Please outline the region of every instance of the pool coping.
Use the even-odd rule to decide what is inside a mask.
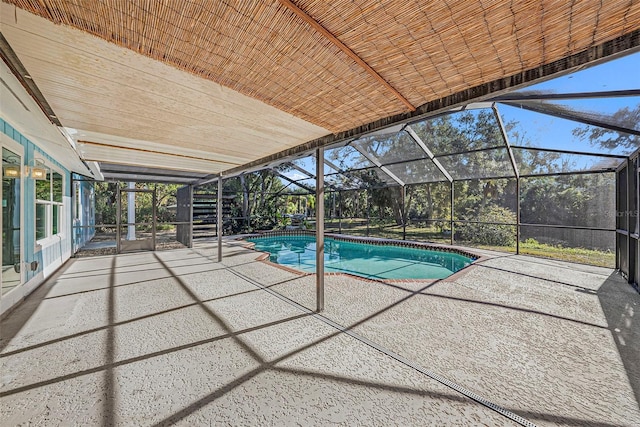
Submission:
[[[458,247],[441,245],[424,242],[368,237],[355,236],[333,233],[325,233],[325,237],[329,237],[338,241],[352,241],[376,245],[386,245],[438,251],[451,253],[452,252],[473,259],[470,264],[442,279],[427,278],[421,279],[380,279],[368,278],[349,273],[341,272],[324,272],[325,276],[345,276],[369,282],[384,283],[434,283],[440,281],[454,281],[471,271],[476,264],[491,258],[484,255],[479,255]],[[246,239],[254,237],[291,236],[304,236],[315,237],[315,232],[304,230],[279,230],[247,234],[235,239],[246,243],[241,247],[261,253],[256,260],[302,277],[316,274],[301,271],[276,263],[270,261],[269,254],[255,249],[255,243],[246,241]]]

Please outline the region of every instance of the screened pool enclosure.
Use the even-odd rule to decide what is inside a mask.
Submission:
[[[631,81],[606,82],[607,91],[592,91],[598,85],[589,80],[590,69],[495,98],[486,102],[469,104],[438,116],[399,125],[330,146],[324,149],[325,231],[349,234],[466,245],[553,257],[613,267],[616,260],[616,196],[616,172],[637,154],[639,132],[640,92]],[[226,232],[239,233],[276,228],[314,228],[315,153],[310,152],[283,159],[265,169],[224,178],[224,193],[235,200],[231,214],[225,221]],[[558,91],[574,77],[589,83],[570,92]],[[216,192],[205,185],[194,188],[197,193]]]
[[[637,258],[637,153],[640,131],[640,91],[636,77],[628,76],[601,83],[593,78],[624,61],[633,65],[637,54],[480,102],[467,104],[437,115],[399,124],[323,147],[324,223],[325,232],[460,245],[541,256],[617,268],[633,280],[638,273],[629,258]],[[223,174],[223,206],[221,222],[224,235],[279,229],[315,229],[316,165],[316,150],[289,150],[268,164]],[[188,246],[191,238],[216,236],[218,175],[210,175],[182,188],[168,203],[178,205],[176,227],[181,229],[176,239]],[[185,237],[185,224],[191,220],[191,236]],[[155,176],[154,181],[170,180]]]

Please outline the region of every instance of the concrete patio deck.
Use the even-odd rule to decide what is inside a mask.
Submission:
[[[0,413],[3,425],[385,425],[565,425],[640,426],[640,296],[612,270],[521,256],[481,252],[489,258],[450,279],[431,282],[378,283],[340,275],[326,276],[326,311],[319,317],[303,307],[315,308],[315,276],[299,275],[256,260],[258,254],[229,239],[225,244],[223,263],[216,262],[216,243],[203,241],[195,249],[73,259],[0,323]]]

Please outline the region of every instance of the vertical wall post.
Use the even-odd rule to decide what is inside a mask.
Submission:
[[[316,150],[316,298],[317,302],[316,311],[320,312],[324,310],[324,167],[324,148],[321,147]]]
[[[217,216],[217,242],[218,262],[222,262],[222,237],[223,229],[222,225],[223,217],[223,207],[222,196],[223,184],[222,173],[220,173],[218,179],[218,185],[216,210]]]

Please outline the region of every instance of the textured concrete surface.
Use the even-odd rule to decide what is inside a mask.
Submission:
[[[358,339],[340,331],[294,305],[260,288],[257,283],[302,305],[315,308],[315,276],[295,274],[255,260],[258,254],[230,241],[225,246],[223,263],[217,263],[215,243],[204,243],[194,249],[75,259],[2,321],[0,348],[0,416],[3,425],[274,425],[514,425],[512,421]],[[326,317],[365,338],[537,424],[542,425],[640,425],[639,384],[640,329],[637,319],[640,296],[609,270],[518,256],[486,253],[492,257],[453,280],[431,283],[378,283],[345,276],[326,276]]]

